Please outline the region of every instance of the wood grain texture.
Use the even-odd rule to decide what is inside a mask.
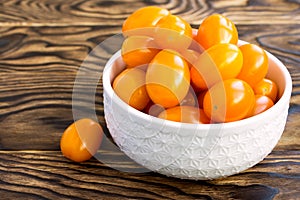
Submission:
[[[213,13],[221,13],[229,17],[237,24],[300,24],[300,9],[299,1],[295,0],[266,0],[262,1],[256,0],[214,0],[210,1],[200,0],[155,0],[151,1],[127,0],[123,1],[119,0],[108,1],[104,0],[100,1],[90,0],[58,0],[54,1],[48,0],[12,0],[8,1],[2,0],[0,3],[0,24],[6,26],[59,26],[80,25],[82,26],[115,25],[119,26],[128,15],[138,8],[149,5],[157,5],[168,9],[175,14],[180,15],[193,24],[200,24],[204,17]]]
[[[299,152],[291,152],[287,154],[281,151],[275,151],[272,155],[256,166],[238,175],[235,175],[228,178],[210,181],[192,181],[169,178],[152,172],[146,173],[131,173],[118,171],[106,166],[94,159],[80,164],[71,162],[62,157],[61,152],[51,151],[38,152],[34,151],[29,151],[17,152],[5,151],[0,153],[0,169],[1,179],[0,183],[1,187],[0,192],[13,192],[17,191],[15,195],[37,199],[49,198],[52,199],[58,198],[63,199],[93,199],[97,198],[106,199],[214,199],[271,199],[275,196],[279,199],[291,199],[300,195],[299,190],[299,179],[300,157]],[[113,160],[115,160],[114,164],[120,167],[136,167],[135,163],[117,163],[119,154],[112,154],[108,151],[101,151],[98,153],[107,155]]]
[[[1,199],[267,199],[300,199],[300,117],[300,0],[207,0],[111,0],[0,0],[0,193]],[[229,17],[238,27],[240,39],[259,45],[279,58],[287,67],[293,79],[293,89],[287,124],[282,137],[272,153],[259,164],[237,175],[222,179],[210,181],[190,181],[170,178],[150,172],[133,162],[109,142],[111,138],[105,128],[108,138],[104,142],[95,159],[82,163],[74,163],[64,158],[59,150],[59,142],[62,132],[74,119],[72,108],[84,116],[96,114],[100,123],[104,125],[101,76],[104,64],[115,47],[105,46],[105,55],[95,53],[91,55],[92,50],[99,44],[114,35],[120,33],[123,20],[136,9],[148,5],[156,5],[166,8],[190,22],[194,28],[198,27],[204,17],[217,12]],[[72,102],[73,88],[79,68],[90,78],[78,82],[78,92]],[[97,88],[96,94],[90,88],[96,84]]]
[[[81,111],[87,114],[94,111],[92,108],[97,105],[95,112],[98,114],[100,123],[104,123],[103,113],[102,92],[102,86],[99,80],[104,64],[108,60],[97,56],[90,56],[95,59],[84,66],[83,62],[94,47],[99,43],[112,34],[118,33],[119,28],[87,27],[71,27],[40,27],[0,28],[1,35],[0,40],[0,71],[0,117],[1,121],[0,140],[0,148],[17,149],[58,149],[60,135],[66,127],[73,122],[72,107]],[[87,74],[83,84],[77,96],[72,99],[73,88],[76,76],[80,67],[84,68]],[[99,86],[98,91],[96,94],[88,89],[95,81]],[[95,102],[89,102],[90,96],[95,96]],[[99,76],[94,78],[95,71],[99,71]],[[35,137],[38,131],[40,133],[39,137]],[[24,145],[24,141],[29,142]],[[43,127],[39,131],[39,127]]]

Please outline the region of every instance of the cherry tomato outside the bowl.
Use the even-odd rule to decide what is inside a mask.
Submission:
[[[203,110],[196,107],[190,106],[177,106],[175,107],[169,108],[165,110],[158,115],[158,118],[164,119],[177,122],[200,124],[208,124],[210,121],[208,117],[205,114]]]
[[[82,162],[88,160],[96,153],[100,146],[102,141],[103,135],[103,130],[101,126],[97,123],[90,119],[85,118],[77,121],[71,124],[64,132],[61,138],[60,142],[60,146],[62,154],[67,158],[76,162]]]
[[[191,80],[199,89],[205,90],[209,88],[216,83],[220,81],[236,77],[240,73],[243,63],[243,57],[241,52],[237,46],[229,43],[225,43],[223,44],[219,44],[215,45],[204,52],[200,56],[196,62],[191,69]]]
[[[236,77],[245,81],[253,87],[265,77],[267,73],[268,69],[268,58],[266,53],[263,49],[258,46],[254,44],[246,44],[239,47],[243,55],[243,65],[240,74]]]
[[[258,95],[258,94],[267,96],[275,103],[277,99],[278,92],[278,88],[277,84],[273,81],[267,78],[265,78],[262,80],[253,87],[254,93]]]
[[[269,97],[262,95],[255,95],[255,103],[253,108],[249,114],[249,117],[252,116],[259,114],[267,110],[273,106],[274,104],[274,103]]]
[[[236,28],[233,22],[227,18],[219,14],[213,14],[204,19],[204,20],[199,27],[196,39],[201,46],[205,49],[207,49],[217,44],[222,43],[228,43],[237,44],[238,40],[238,33]]]
[[[186,49],[189,47],[192,41],[192,29],[189,23],[185,21],[185,20],[178,16],[173,15],[169,15],[164,17],[163,17],[156,25],[154,38],[156,43],[158,44],[160,48],[165,49],[172,49],[178,51]]]
[[[146,74],[146,88],[149,96],[154,103],[162,106],[166,108],[173,107],[177,105],[181,102],[188,92],[190,85],[190,76],[188,64],[181,56],[181,55],[174,51],[166,49],[159,52],[152,60],[149,65]]]
[[[166,9],[155,6],[149,6],[138,9],[130,15],[128,17],[123,23],[122,27],[122,31],[125,36],[132,35],[145,35],[152,36],[154,31],[154,29],[153,29],[162,18],[166,16],[170,15],[170,12]]]
[[[127,65],[128,68],[144,65],[149,63],[158,52],[160,51],[155,43],[153,38],[146,36],[128,36],[130,37],[126,38],[122,44],[121,52],[123,60]]]
[[[150,99],[147,93],[145,83],[145,73],[146,72],[141,69],[137,68],[128,68],[123,71],[114,79],[113,84],[113,88],[116,94],[125,102],[134,108],[139,110],[143,110],[147,105],[150,100]]]
[[[253,107],[255,99],[254,93],[250,85],[244,81],[237,79],[228,79],[223,81],[219,82],[209,89],[207,93],[205,94],[203,104],[204,111],[211,120],[215,122],[227,122],[236,121],[245,118],[250,111]]]

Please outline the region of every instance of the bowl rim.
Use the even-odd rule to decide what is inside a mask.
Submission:
[[[165,126],[172,127],[176,128],[180,126],[182,128],[197,130],[208,130],[212,128],[219,128],[221,124],[223,129],[228,129],[240,127],[246,127],[259,121],[266,119],[266,116],[270,115],[276,109],[280,109],[288,102],[289,103],[290,98],[292,90],[292,80],[289,72],[284,64],[277,58],[269,52],[265,50],[267,54],[269,60],[272,60],[278,68],[283,76],[284,82],[285,84],[283,92],[279,100],[272,107],[265,111],[257,115],[251,117],[236,121],[223,123],[207,124],[195,124],[178,122],[162,119],[149,115],[130,106],[118,97],[115,93],[112,87],[110,78],[114,62],[121,58],[121,50],[116,51],[112,56],[105,65],[102,76],[103,93],[109,95],[112,99],[112,101],[116,103],[121,107],[125,109],[133,115],[138,118],[145,120],[151,120],[151,123],[158,125],[164,124]],[[240,45],[248,43],[248,42],[242,40],[238,40]]]

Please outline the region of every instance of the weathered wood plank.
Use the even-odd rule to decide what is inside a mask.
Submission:
[[[107,1],[101,0],[0,0],[0,194],[2,199],[178,199],[300,199],[300,193],[300,114],[300,4],[299,0],[210,0],[157,0],[149,1],[127,0],[123,1],[117,0]],[[72,106],[83,115],[92,115],[96,113],[100,122],[104,125],[101,81],[97,81],[108,55],[94,55],[84,66],[82,63],[89,53],[102,41],[120,32],[123,20],[136,9],[148,5],[156,5],[167,8],[173,13],[181,16],[197,28],[203,18],[215,12],[224,14],[237,24],[241,39],[258,44],[275,55],[284,62],[291,73],[294,86],[286,129],[274,151],[258,164],[242,173],[227,178],[211,181],[190,181],[170,178],[151,172],[133,162],[107,140],[104,141],[96,159],[92,159],[84,163],[74,163],[64,158],[59,150],[59,140],[64,129],[73,121]],[[76,75],[82,66],[90,80],[80,83],[76,101],[72,102],[73,87]],[[96,96],[90,89],[96,82],[97,88]],[[95,96],[95,102],[91,102],[91,95]]]
[[[6,1],[4,0],[0,2],[0,26],[61,26],[78,25],[83,26],[114,25],[120,25],[128,15],[138,8],[149,5],[155,5],[167,8],[173,13],[181,16],[193,24],[200,24],[204,17],[216,12],[221,13],[228,17],[238,24],[300,24],[300,6],[298,1],[278,0],[275,2],[272,0],[259,1],[253,0],[229,0],[223,1],[215,0],[211,1],[197,0],[190,0],[184,1],[176,0],[148,1],[128,0],[124,1],[116,0],[111,1],[81,0],[56,0],[58,1],[44,0],[41,1],[37,0],[32,1],[30,0],[16,0]]]
[[[115,170],[100,162],[95,159],[80,164],[72,162],[64,158],[59,151],[0,151],[0,193],[12,193],[17,196],[28,197],[34,199],[50,198],[69,199],[93,199],[97,198],[106,199],[184,199],[267,199],[296,199],[300,194],[298,189],[300,186],[299,178],[300,162],[299,151],[290,152],[276,151],[259,164],[243,173],[226,178],[212,181],[192,181],[170,178],[152,172],[144,173],[139,173],[127,172]],[[120,169],[130,167],[142,168],[131,162],[124,163],[118,160],[120,155],[106,151],[100,151],[99,153],[110,157],[114,165],[118,165]]]
[[[98,27],[42,27],[0,28],[0,78],[0,119],[1,123],[0,138],[0,148],[17,149],[52,149],[58,147],[58,141],[63,131],[69,124],[73,122],[72,105],[77,109],[84,113],[97,112],[100,122],[104,123],[103,115],[102,96],[102,86],[98,79],[101,77],[87,76],[95,73],[98,69],[101,74],[104,64],[103,55],[98,55],[92,56],[93,60],[86,65],[82,65],[82,63],[95,46],[109,36],[118,32],[120,28],[110,27],[105,28],[100,26]],[[81,86],[79,83],[79,91],[73,100],[78,100],[72,103],[73,87],[76,76],[80,67],[84,67],[87,78]],[[92,93],[89,89],[93,83],[98,85],[98,93]],[[92,94],[96,97],[95,102],[88,102]],[[96,110],[90,109],[97,105]],[[23,141],[27,141],[25,145]]]

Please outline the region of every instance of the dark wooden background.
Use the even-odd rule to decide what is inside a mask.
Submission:
[[[104,0],[0,0],[0,195],[1,199],[150,199],[300,199],[300,56],[300,0],[295,0],[187,0],[123,0],[108,1]],[[273,152],[259,164],[237,175],[222,179],[209,181],[192,181],[170,178],[151,172],[133,173],[143,169],[126,158],[106,142],[98,153],[103,163],[95,159],[82,163],[74,163],[64,158],[59,149],[59,141],[63,131],[73,121],[72,108],[72,89],[77,72],[83,61],[94,47],[104,40],[120,32],[123,20],[136,9],[148,5],[156,5],[166,8],[190,22],[194,28],[198,27],[204,17],[216,12],[228,16],[238,27],[240,39],[258,44],[278,57],[287,67],[293,78],[293,90],[288,120],[284,134]],[[100,122],[104,126],[101,80],[96,95],[96,112]],[[89,93],[82,92],[80,99],[90,98]]]

